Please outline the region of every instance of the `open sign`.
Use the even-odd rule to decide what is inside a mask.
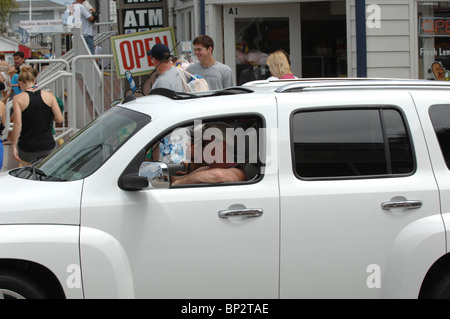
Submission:
[[[160,43],[165,44],[176,56],[176,48],[173,28],[162,28],[160,29],[147,31],[116,36],[111,38],[115,63],[119,78],[125,78],[125,71],[130,71],[135,76],[146,74],[153,70],[154,66],[151,61],[150,57],[147,56],[147,52],[152,48],[154,44]]]
[[[420,36],[450,37],[450,18],[439,17],[424,17],[419,19],[419,32]]]

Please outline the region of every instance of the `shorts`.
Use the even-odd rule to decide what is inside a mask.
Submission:
[[[43,158],[49,155],[55,148],[48,150],[43,151],[29,152],[24,151],[18,146],[17,145],[18,153],[19,157],[22,161],[30,163],[42,158]]]

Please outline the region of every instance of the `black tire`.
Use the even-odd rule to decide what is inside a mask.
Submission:
[[[424,292],[422,293],[421,298],[426,299],[450,299],[450,273],[441,273],[440,275],[436,275],[433,279],[427,286]]]
[[[0,299],[43,299],[47,298],[45,291],[33,280],[25,275],[19,272],[13,271],[6,271],[0,270]]]

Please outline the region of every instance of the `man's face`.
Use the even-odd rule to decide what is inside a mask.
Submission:
[[[14,56],[14,64],[17,66],[19,66],[23,64],[25,59],[19,56]]]
[[[211,57],[212,53],[212,49],[211,47],[207,49],[207,48],[202,45],[197,45],[199,44],[195,45],[194,46],[194,51],[197,58],[200,62],[206,59],[207,58]]]

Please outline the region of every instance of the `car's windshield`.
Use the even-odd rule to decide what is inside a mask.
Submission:
[[[37,165],[38,170],[45,176],[44,180],[72,181],[81,179],[91,174],[101,166],[123,143],[144,126],[150,122],[151,118],[147,115],[119,107],[114,107],[82,129],[73,137],[68,141],[62,145],[59,149]]]

